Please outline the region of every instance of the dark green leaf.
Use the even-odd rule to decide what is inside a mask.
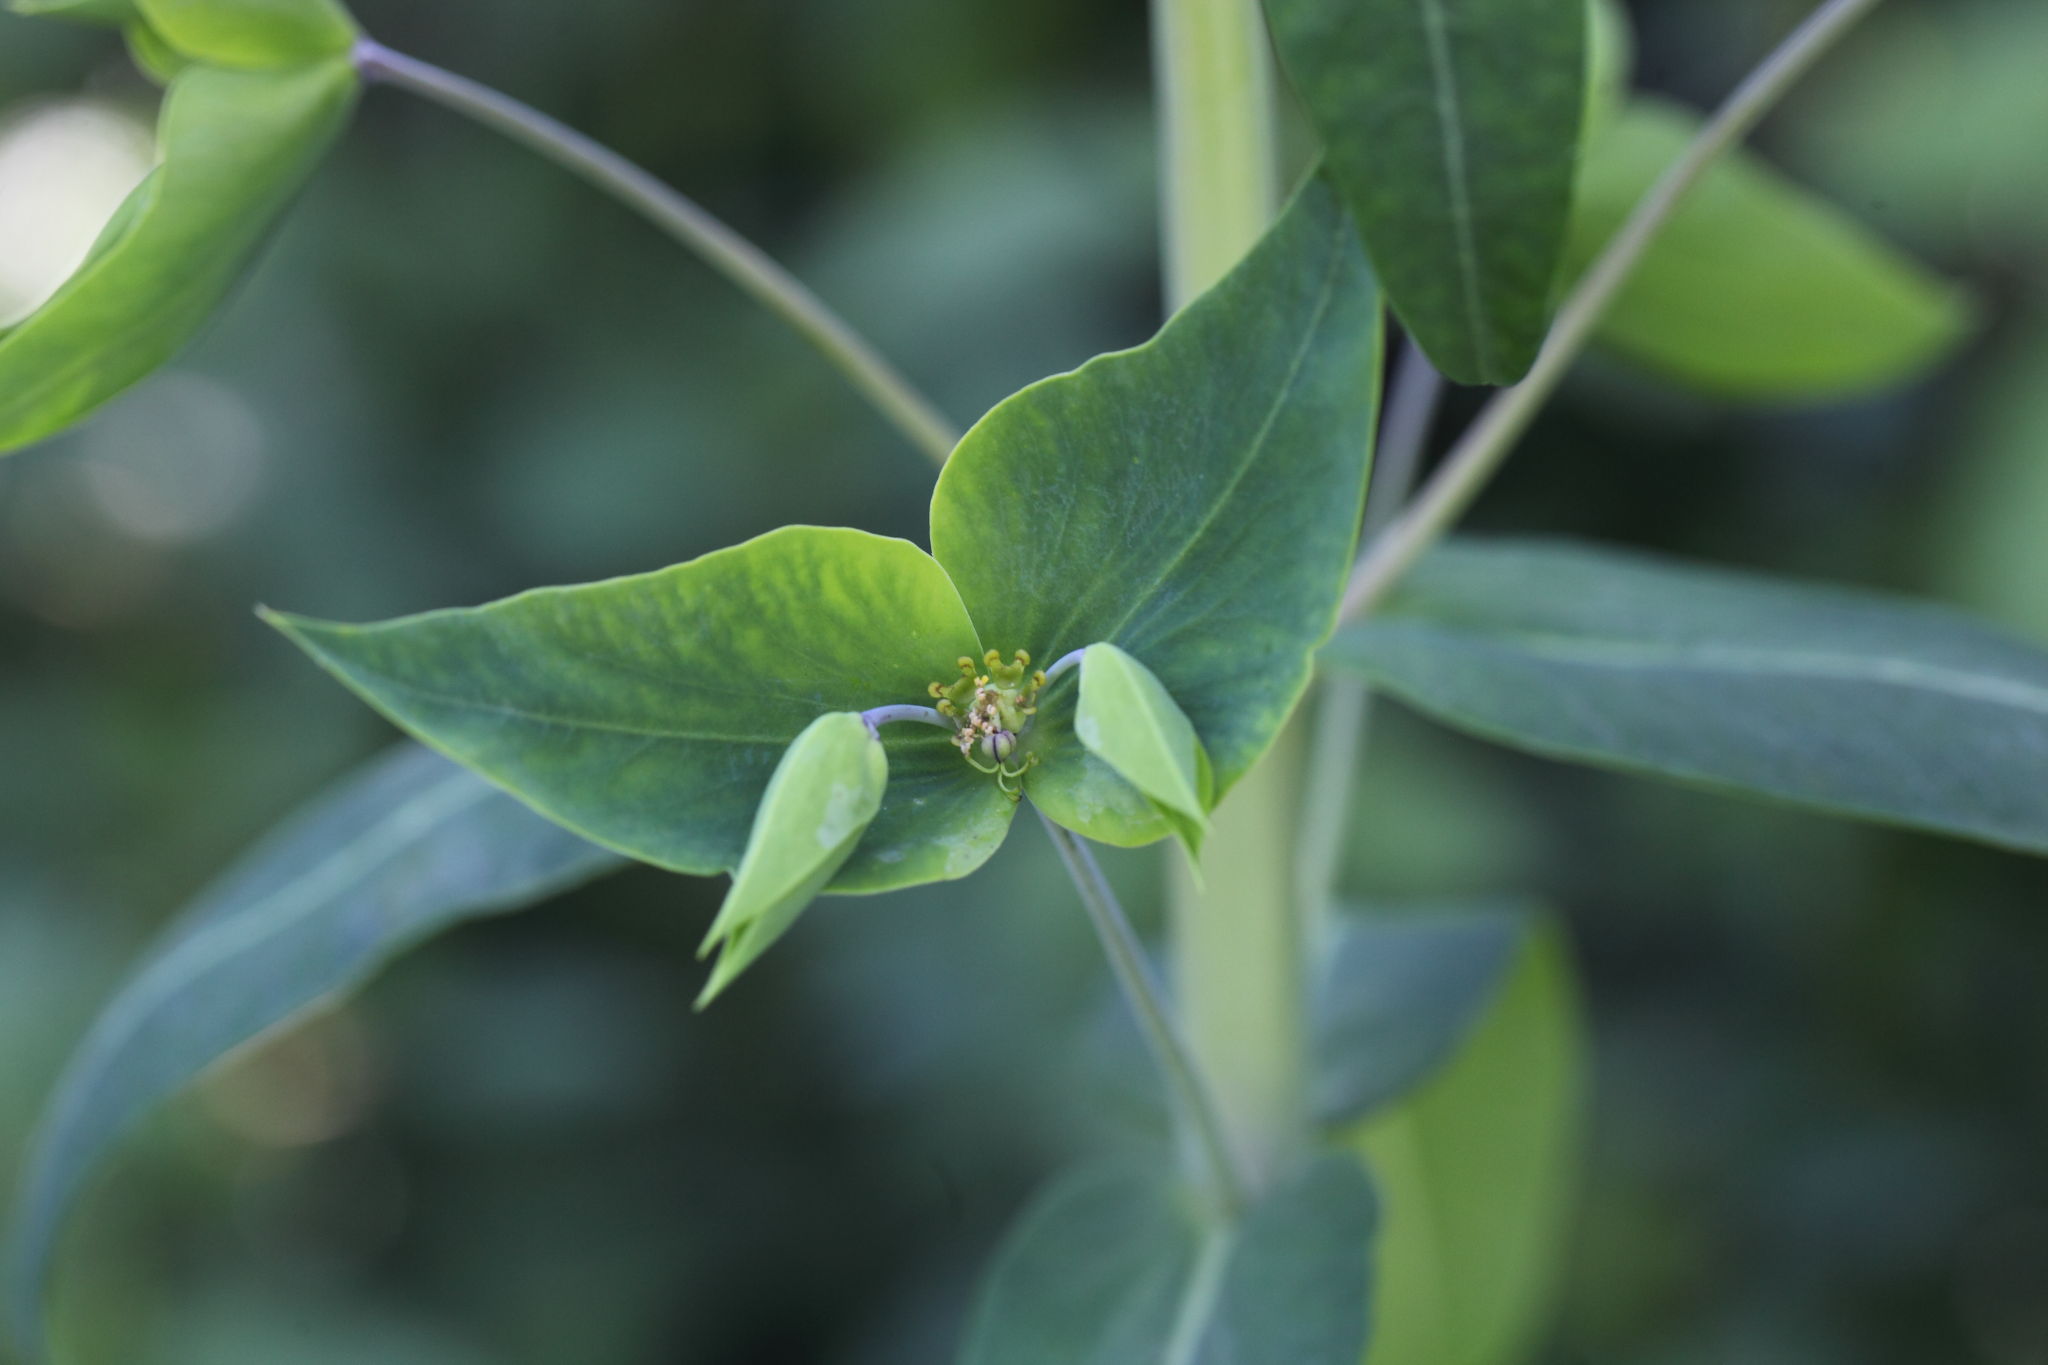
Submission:
[[[1331,1123],[1354,1121],[1402,1096],[1439,1069],[1460,1048],[1491,1003],[1529,936],[1532,922],[1529,912],[1503,906],[1454,913],[1342,915],[1322,960],[1313,1009],[1315,1049],[1314,1104],[1319,1119]]]
[[[135,0],[140,10],[153,29],[173,48],[194,59],[216,65],[241,68],[265,68],[296,65],[349,54],[359,32],[346,10],[334,0]]]
[[[1355,216],[1392,308],[1441,372],[1462,383],[1508,384],[1525,374],[1547,330],[1570,211],[1574,171],[1586,108],[1587,26],[1585,0],[1265,0],[1276,45],[1324,143],[1326,159]]]
[[[326,667],[394,721],[589,838],[659,866],[700,875],[739,865],[759,801],[788,745],[822,713],[928,700],[929,682],[957,676],[956,658],[980,654],[973,627],[946,573],[913,544],[846,529],[789,527],[666,570],[594,584],[529,592],[482,608],[440,611],[375,625],[344,626],[287,617],[271,618]],[[999,846],[1015,808],[994,782],[966,765],[944,731],[900,724],[886,732],[890,783],[881,811],[831,889],[871,892],[968,874]]]
[[[1370,1168],[1385,1211],[1375,1259],[1375,1324],[1367,1365],[1524,1365],[1551,1315],[1577,1174],[1583,1105],[1583,1038],[1569,963],[1557,932],[1547,929],[1526,937],[1512,975],[1456,1059],[1410,1099],[1353,1130],[1351,1140]]]
[[[60,431],[171,358],[207,320],[272,222],[343,126],[358,84],[347,61],[331,61],[286,72],[256,73],[191,66],[175,78],[166,97],[159,135],[163,162],[123,207],[119,234],[103,238],[92,259],[39,310],[0,337],[0,453]]]
[[[888,762],[880,740],[858,713],[830,713],[820,717],[797,736],[778,765],[762,797],[745,851],[724,902],[706,937],[700,956],[722,947],[713,974],[696,1003],[705,1007],[789,928],[849,858],[880,807],[888,778]]]
[[[1378,1215],[1372,1188],[1354,1160],[1336,1155],[1320,1158],[1273,1190],[1232,1230],[1206,1219],[1192,1196],[1156,1170],[1083,1171],[1054,1184],[1036,1200],[1004,1243],[979,1295],[960,1365],[1355,1365],[1366,1343],[1371,1247]]]
[[[1325,653],[1330,664],[1353,669],[1428,715],[1510,745],[1555,756],[2040,852],[2048,852],[2048,653],[1938,607],[1849,590],[1810,586],[1567,544],[1505,543],[1444,547],[1423,562],[1378,617],[1343,631]]]
[[[552,825],[488,784],[436,755],[409,745],[380,758],[309,805],[256,847],[200,897],[109,1003],[71,1061],[44,1120],[19,1203],[9,1269],[15,1331],[24,1338],[34,1333],[48,1264],[64,1217],[90,1170],[133,1121],[231,1050],[366,979],[385,961],[432,933],[464,920],[519,908],[620,864],[620,858]]]
[[[1691,190],[1603,317],[1596,338],[1600,345],[1675,380],[1717,395],[1756,399],[1829,397],[1882,387],[1935,363],[1965,333],[1971,316],[1962,292],[1898,253],[1851,219],[1739,150],[1722,158]],[[1640,100],[1593,137],[1582,170],[1567,269],[1574,278],[1590,264],[1662,172],[1677,158],[1699,127],[1695,116],[1670,104]]]
[[[1327,186],[1312,179],[1262,243],[1230,276],[1179,314],[1152,342],[1034,384],[998,406],[967,435],[940,478],[932,512],[933,552],[954,578],[987,643],[1051,660],[1096,642],[1111,642],[1145,663],[1191,720],[1212,761],[1218,799],[1269,745],[1307,683],[1310,653],[1327,634],[1355,541],[1377,396],[1381,335],[1378,297],[1352,229]],[[1024,781],[1028,795],[1056,821],[1090,837],[1122,846],[1153,841],[1168,829],[1147,800],[1083,748],[1072,732],[1076,688],[1070,675],[1050,687],[1025,742],[1042,760]]]
[[[1095,644],[1086,649],[1080,668],[1080,696],[1074,719],[1075,733],[1087,749],[1153,802],[1186,846],[1191,858],[1198,858],[1207,821],[1213,778],[1192,725],[1151,671],[1112,644]]]

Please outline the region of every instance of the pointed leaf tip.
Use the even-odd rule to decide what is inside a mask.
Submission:
[[[836,712],[819,717],[792,742],[775,771],[762,798],[744,854],[726,898],[703,943],[700,956],[718,947],[721,953],[696,1006],[702,1010],[794,923],[848,858],[880,808],[888,777],[888,762],[882,743],[858,713]]]

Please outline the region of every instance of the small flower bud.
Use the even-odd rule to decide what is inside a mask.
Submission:
[[[999,763],[1007,761],[1016,749],[1016,735],[1008,730],[998,729],[986,735],[981,742],[981,750],[984,758]]]

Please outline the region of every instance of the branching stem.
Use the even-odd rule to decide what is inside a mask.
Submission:
[[[490,87],[363,39],[354,49],[355,66],[365,80],[400,87],[465,116],[535,151],[630,207],[690,249],[793,328],[839,370],[876,410],[934,462],[943,464],[958,441],[959,431],[856,331],[783,267],[700,205],[596,141]]]

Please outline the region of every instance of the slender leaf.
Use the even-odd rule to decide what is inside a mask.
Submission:
[[[1567,229],[1581,128],[1586,113],[1587,23],[1585,0],[1265,0],[1276,46],[1324,143],[1326,160],[1357,220],[1392,307],[1441,372],[1462,383],[1508,384],[1525,374],[1546,333]]]
[[[1342,915],[1323,958],[1314,1001],[1314,1103],[1318,1118],[1327,1123],[1351,1122],[1386,1106],[1439,1070],[1462,1046],[1491,1005],[1526,944],[1534,922],[1527,909],[1489,906],[1455,913]]]
[[[1037,383],[1001,403],[967,435],[940,478],[931,515],[934,554],[955,580],[988,644],[1048,659],[1108,641],[1145,662],[1192,722],[1211,759],[1219,798],[1269,745],[1307,683],[1311,652],[1327,635],[1356,537],[1377,394],[1381,337],[1378,297],[1353,231],[1327,185],[1311,179],[1266,238],[1233,273],[1175,317],[1153,341]],[[1169,830],[1147,799],[1081,746],[1073,731],[1076,686],[1063,676],[1045,693],[1025,745],[1043,760],[1025,779],[1026,792],[1051,818],[1089,837],[1124,846],[1158,839]]]
[[[348,54],[360,32],[344,7],[332,0],[135,0],[150,26],[174,49],[195,60],[228,67],[263,68],[297,65]]]
[[[1596,338],[1601,346],[1689,386],[1735,399],[1831,398],[1882,387],[1930,366],[1966,332],[1971,315],[1962,292],[1894,250],[1838,210],[1741,151],[1723,157],[1689,193],[1602,319]],[[1582,171],[1567,263],[1574,278],[1596,257],[1636,204],[1697,132],[1697,117],[1671,104],[1641,99],[1593,136]]]
[[[1368,1337],[1369,1257],[1378,1214],[1371,1185],[1351,1158],[1334,1154],[1318,1159],[1270,1192],[1233,1230],[1206,1220],[1191,1196],[1157,1170],[1087,1169],[1056,1183],[1036,1200],[1006,1241],[979,1295],[960,1365],[1355,1365]]]
[[[1153,802],[1195,859],[1199,857],[1213,783],[1207,760],[1191,723],[1155,676],[1138,661],[1109,643],[1088,646],[1080,666],[1080,695],[1074,719],[1075,733],[1085,747]]]
[[[888,762],[881,742],[858,713],[832,713],[820,717],[798,735],[778,765],[762,797],[749,840],[727,896],[705,940],[700,956],[722,947],[712,977],[698,999],[699,1008],[709,1003],[791,926],[848,859],[880,807],[888,778]]]
[[[588,585],[532,591],[481,608],[439,611],[374,625],[346,626],[275,615],[271,619],[341,680],[403,727],[594,841],[671,870],[707,875],[739,866],[762,794],[788,745],[821,714],[928,700],[928,683],[957,675],[956,658],[980,654],[974,630],[951,582],[933,560],[910,543],[845,529],[790,527],[658,572]],[[835,891],[873,891],[968,874],[1000,844],[1015,808],[994,782],[966,765],[943,731],[901,724],[887,731],[889,790],[873,826],[831,884]]]
[[[383,963],[427,936],[464,920],[520,908],[620,864],[620,858],[560,829],[449,761],[409,744],[369,764],[295,815],[199,897],[103,1011],[62,1077],[40,1132],[18,1205],[9,1269],[14,1331],[25,1339],[34,1335],[47,1271],[63,1221],[90,1171],[136,1119],[231,1050],[367,979]]]
[[[1379,617],[1343,631],[1325,654],[1330,664],[1354,670],[1426,714],[1512,747],[2042,853],[2048,844],[2048,653],[1939,607],[1850,590],[1811,586],[1569,544],[1505,542],[1447,546],[1423,562]]]
[[[109,26],[122,26],[137,18],[136,0],[7,0],[9,10],[25,16],[40,17],[46,16]]]
[[[0,454],[60,431],[170,359],[207,320],[286,201],[294,194],[346,120],[358,83],[347,60],[334,60],[284,72],[238,72],[194,65],[178,74],[167,93],[159,133],[161,163],[121,210],[119,232],[103,238],[92,258],[40,309],[0,337]]]
[[[1570,967],[1558,933],[1547,929],[1526,937],[1511,977],[1455,1060],[1409,1100],[1354,1129],[1350,1141],[1366,1161],[1383,1200],[1384,1218],[1375,1256],[1375,1332],[1365,1365],[1520,1365],[1529,1358],[1552,1310],[1577,1171],[1583,1103],[1583,1043]]]

